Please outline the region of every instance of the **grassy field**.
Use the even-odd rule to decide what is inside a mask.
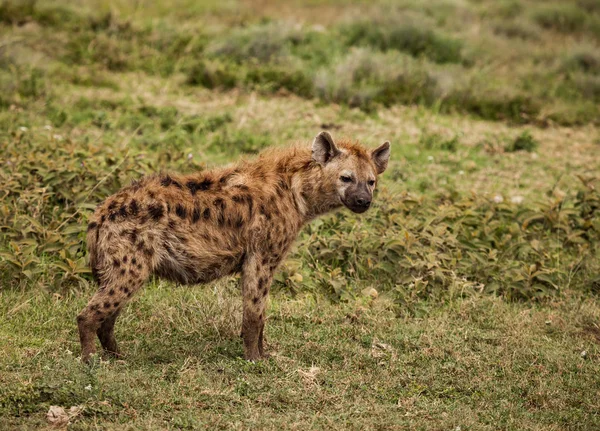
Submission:
[[[68,429],[285,429],[600,430],[600,249],[600,7],[597,1],[343,1],[162,1],[50,0],[0,2],[0,429],[40,429],[50,425],[45,417],[51,405],[72,410]],[[244,362],[240,337],[241,303],[235,277],[209,286],[180,287],[154,280],[122,315],[116,329],[126,359],[95,362],[90,368],[80,363],[75,317],[95,289],[87,263],[84,238],[88,216],[98,202],[139,176],[161,170],[191,172],[256,154],[268,146],[310,141],[322,129],[375,146],[386,140],[392,141],[392,159],[378,189],[374,207],[361,217],[342,210],[307,225],[277,276],[269,307],[266,335],[271,359],[255,364]]]

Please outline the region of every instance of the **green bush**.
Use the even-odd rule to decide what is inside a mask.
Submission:
[[[364,286],[377,285],[380,291],[389,291],[402,306],[409,297],[415,300],[442,298],[451,291],[463,296],[480,290],[513,300],[540,300],[557,294],[569,275],[569,267],[577,258],[566,258],[565,249],[572,248],[592,260],[594,243],[600,238],[600,221],[591,222],[600,212],[600,194],[590,183],[575,195],[563,200],[523,206],[509,203],[496,203],[478,196],[458,196],[454,199],[445,198],[442,206],[434,199],[417,200],[407,197],[401,200],[383,193],[378,196],[378,204],[369,219],[360,219],[346,213],[331,215],[311,224],[303,235],[298,250],[302,269],[297,272],[307,271],[312,277],[303,277],[303,287],[328,291],[334,298],[341,299],[358,294]],[[279,277],[278,282],[282,288],[299,289],[292,280]]]
[[[217,61],[201,60],[193,66],[187,75],[186,83],[190,85],[199,85],[209,89],[230,89],[235,87],[238,82],[238,76],[233,69],[237,69],[228,64]]]
[[[462,42],[437,31],[411,23],[390,21],[381,23],[369,21],[358,21],[347,25],[340,30],[348,46],[366,46],[385,51],[392,49],[405,52],[415,57],[425,57],[436,63],[460,63],[463,59],[461,55],[462,47]]]
[[[537,141],[530,133],[529,131],[524,131],[519,135],[505,147],[505,151],[508,152],[524,151],[531,152],[535,151],[539,145]]]
[[[565,2],[563,3],[549,4],[540,7],[533,12],[533,19],[542,27],[546,29],[553,30],[563,33],[572,33],[584,31],[586,24],[586,13],[577,7],[575,4]]]
[[[574,52],[568,54],[562,63],[562,71],[579,71],[585,73],[596,74],[596,75],[600,74],[600,52],[593,46],[591,47],[581,47]]]
[[[389,106],[396,103],[409,104],[416,103],[431,104],[435,100],[437,88],[435,79],[428,73],[423,65],[409,56],[394,52],[382,53],[372,51],[366,48],[354,49],[330,69],[321,69],[315,79],[315,92],[321,99],[345,104],[367,110],[372,109],[379,104]]]

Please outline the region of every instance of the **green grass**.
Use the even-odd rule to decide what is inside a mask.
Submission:
[[[80,364],[73,317],[86,301],[80,297],[51,297],[34,293],[2,293],[2,313],[10,317],[1,324],[3,347],[1,355],[0,425],[4,429],[36,429],[45,424],[45,414],[50,405],[83,407],[81,414],[73,419],[71,429],[118,429],[126,427],[136,429],[248,429],[346,428],[351,429],[411,428],[428,429],[593,429],[600,426],[596,393],[600,371],[597,322],[600,312],[597,302],[571,298],[550,308],[506,303],[497,299],[479,297],[431,307],[427,316],[419,319],[398,318],[384,298],[332,305],[306,297],[294,299],[276,296],[270,304],[267,338],[272,358],[257,365],[243,361],[239,337],[239,294],[230,282],[211,288],[172,289],[163,285],[150,285],[123,317],[117,331],[127,355],[126,361],[98,362],[90,368]]]
[[[83,408],[70,427],[74,429],[195,429],[199,428],[316,429],[482,429],[589,430],[598,428],[600,251],[600,134],[598,130],[598,7],[591,1],[563,3],[490,2],[400,2],[320,1],[287,5],[266,1],[258,9],[239,2],[140,2],[89,0],[78,4],[57,0],[0,3],[0,316],[0,410],[0,429],[40,429],[50,406]],[[251,156],[268,147],[310,141],[322,128],[374,147],[390,139],[393,153],[370,211],[360,217],[342,210],[308,224],[277,274],[268,313],[267,338],[272,358],[256,365],[243,362],[240,334],[241,305],[235,279],[185,289],[154,280],[120,318],[116,333],[127,356],[124,361],[99,361],[88,369],[80,363],[75,317],[95,289],[87,262],[84,231],[89,214],[102,199],[144,174],[165,170],[192,172]]]

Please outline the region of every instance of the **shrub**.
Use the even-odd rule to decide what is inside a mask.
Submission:
[[[596,48],[592,46],[593,47],[580,47],[568,55],[563,61],[561,67],[563,71],[579,71],[592,74],[600,74],[600,54]]]
[[[580,93],[582,97],[588,100],[595,102],[600,103],[600,75],[580,75],[575,77],[575,84]]]
[[[534,11],[533,16],[534,20],[543,28],[557,31],[563,33],[571,33],[583,31],[586,25],[586,14],[574,4],[567,2],[545,5]]]
[[[508,152],[524,151],[531,152],[537,149],[538,145],[537,140],[531,135],[529,131],[524,131],[519,135],[505,147],[505,151]]]
[[[211,89],[230,89],[235,87],[238,81],[238,77],[234,69],[231,64],[226,64],[219,61],[201,60],[193,66],[187,75],[186,83],[192,85],[199,85]]]
[[[272,23],[265,25],[259,25],[250,27],[235,31],[227,37],[216,39],[206,47],[206,54],[212,57],[218,57],[234,61],[240,64],[253,61],[261,63],[273,62],[288,56],[290,47],[301,42],[303,38],[302,32],[292,26],[281,23]]]
[[[253,88],[255,87],[266,92],[275,92],[284,89],[300,96],[309,98],[313,95],[314,89],[313,78],[303,69],[296,69],[291,65],[284,65],[266,64],[264,65],[256,66],[249,69],[245,77],[245,84]]]
[[[541,103],[530,95],[510,88],[496,88],[484,83],[474,84],[473,85],[457,87],[441,102],[441,109],[444,111],[459,111],[468,112],[486,120],[507,120],[516,123],[526,123],[535,120],[540,111],[540,107]]]
[[[443,298],[451,290],[463,296],[480,290],[502,296],[510,300],[539,300],[555,295],[570,276],[569,266],[580,259],[594,259],[594,241],[600,240],[600,221],[590,222],[600,212],[600,195],[590,182],[577,194],[559,201],[551,200],[540,205],[531,203],[525,206],[508,203],[497,203],[475,195],[440,196],[436,199],[415,199],[409,195],[401,199],[381,192],[373,215],[366,220],[344,213],[330,215],[306,227],[297,248],[301,263],[296,272],[308,271],[312,277],[302,277],[305,288],[329,291],[333,298],[342,299],[358,294],[363,287],[376,284],[379,290],[391,292],[401,306],[409,298],[418,299]],[[581,256],[566,254],[566,248],[581,251]],[[295,288],[289,278],[283,288]],[[278,277],[279,286],[285,281]]]
[[[435,79],[427,73],[421,65],[409,56],[393,52],[383,53],[374,52],[365,48],[351,50],[349,55],[342,59],[329,70],[323,69],[317,75],[315,83],[317,95],[324,100],[342,103],[368,110],[374,108],[376,104],[391,105],[395,103],[409,104],[422,102],[426,104],[431,103],[435,97],[437,89]]]
[[[341,29],[342,35],[349,46],[367,46],[384,51],[393,49],[407,53],[415,57],[425,57],[437,63],[458,63],[462,61],[461,51],[463,43],[442,33],[413,23],[390,21],[382,22],[360,21],[349,24]]]
[[[533,26],[527,22],[519,21],[502,21],[494,24],[494,33],[513,39],[530,40],[534,41],[539,39],[539,31]]]

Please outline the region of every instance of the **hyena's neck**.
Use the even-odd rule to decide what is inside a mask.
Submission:
[[[297,208],[304,223],[335,209],[342,205],[335,187],[330,186],[324,179],[322,167],[312,160],[311,151],[297,153],[293,159],[287,161],[287,174],[288,180]]]

